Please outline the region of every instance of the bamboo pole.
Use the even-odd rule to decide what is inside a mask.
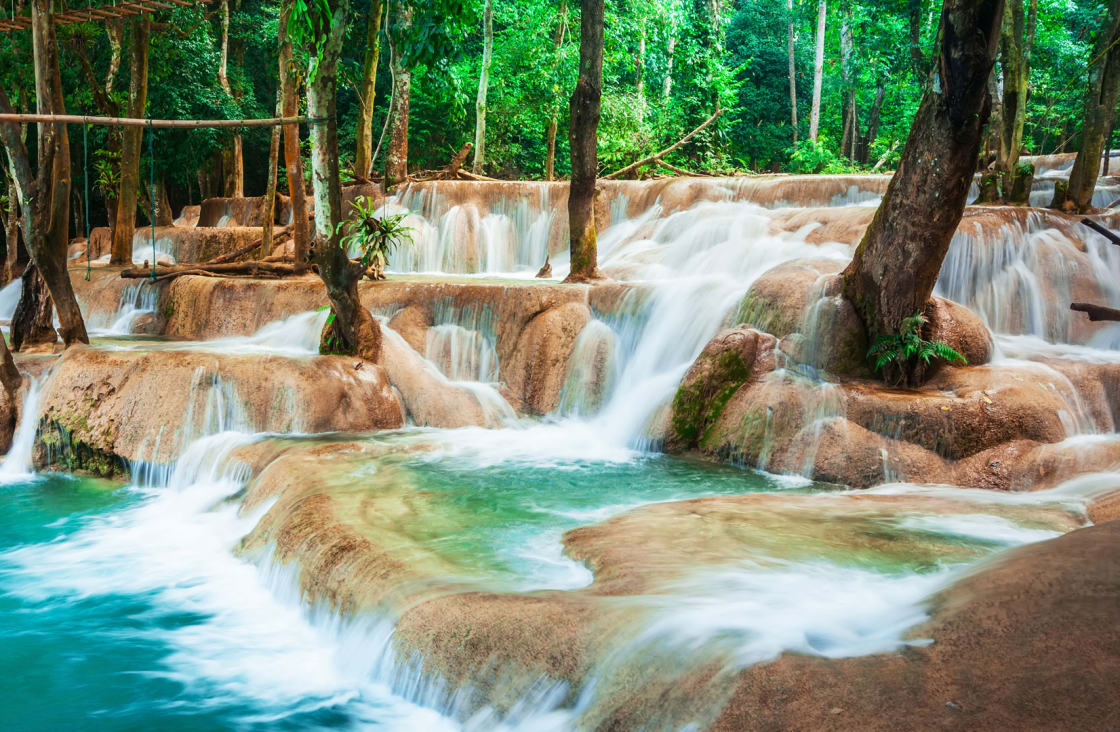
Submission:
[[[302,117],[272,118],[231,120],[169,120],[71,115],[0,113],[0,121],[27,123],[67,123],[108,126],[165,128],[186,129],[258,127],[266,127],[290,124],[309,123],[318,123],[324,120]]]

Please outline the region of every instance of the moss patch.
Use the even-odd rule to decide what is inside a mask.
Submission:
[[[684,381],[674,398],[671,425],[674,446],[685,449],[697,447],[705,438],[707,433],[719,418],[731,397],[751,377],[751,368],[737,352],[727,351],[717,355],[705,365],[699,378]]]

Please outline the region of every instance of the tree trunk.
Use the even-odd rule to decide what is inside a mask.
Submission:
[[[792,141],[795,147],[798,141],[798,112],[796,82],[795,43],[793,0],[787,0],[788,51],[789,85],[791,108]]]
[[[898,333],[903,319],[925,310],[951,240],[961,218],[976,164],[983,129],[991,109],[987,83],[998,45],[1004,0],[944,0],[938,43],[940,47],[934,83],[926,88],[896,173],[849,266],[842,272],[843,293],[858,312],[869,337]],[[900,379],[912,383],[921,376],[912,370]]]
[[[842,141],[841,153],[854,162],[858,159],[859,121],[853,70],[854,44],[850,19],[846,13],[842,21],[840,38],[841,44],[841,72],[844,102],[845,135]]]
[[[21,295],[12,318],[10,326],[11,349],[18,352],[24,347],[57,342],[57,335],[53,326],[54,307],[45,282],[35,266],[28,266],[23,273]]]
[[[26,159],[17,166],[24,172],[16,177],[21,187],[21,208],[24,212],[24,235],[32,259],[43,278],[49,291],[60,322],[59,332],[67,347],[77,342],[89,343],[88,337],[67,270],[67,259],[71,173],[68,136],[65,123],[45,123],[38,126],[37,177],[32,185],[26,146],[8,147],[10,162],[13,153]],[[32,4],[32,34],[35,64],[36,102],[37,112],[41,114],[65,114],[53,11],[49,0],[34,0]],[[0,101],[0,109],[8,107],[5,98]],[[27,197],[29,192],[34,199],[29,207]],[[22,177],[29,185],[24,187]]]
[[[268,177],[266,188],[263,217],[263,229],[259,257],[263,259],[271,253],[274,223],[276,218],[275,211],[278,167],[281,132],[281,127],[278,125],[271,128],[268,167]],[[276,111],[278,116],[283,116],[281,92],[277,90]]]
[[[408,178],[408,138],[411,74],[410,69],[404,65],[404,49],[400,47],[400,41],[394,41],[390,33],[391,67],[393,74],[393,88],[390,109],[390,139],[387,153],[384,180],[384,189],[389,190]],[[410,28],[412,16],[412,9],[406,2],[398,1],[393,7],[394,31],[400,35],[401,30]]]
[[[227,197],[242,197],[244,193],[244,169],[242,136],[236,133],[222,153],[223,195]],[[232,90],[228,80],[229,28],[230,17],[229,0],[221,0],[221,18],[220,63],[218,73],[219,84],[228,97],[233,100]]]
[[[341,245],[339,227],[343,219],[336,116],[337,66],[344,38],[350,0],[334,0],[331,7],[333,20],[330,30],[318,29],[322,44],[318,64],[313,54],[308,74],[308,113],[310,118],[327,120],[311,124],[312,180],[315,209],[315,260],[326,288],[333,316],[324,330],[320,352],[353,354],[370,361],[377,361],[380,355],[381,335],[379,325],[358,299],[357,284],[365,270],[364,266],[348,257]]]
[[[818,7],[818,15],[816,33],[816,51],[814,67],[814,81],[809,134],[811,140],[815,143],[818,138],[823,77],[824,48],[826,25],[826,0],[819,0]]]
[[[122,130],[122,145],[120,163],[120,182],[110,262],[115,265],[131,264],[133,241],[135,231],[142,142],[145,129],[140,127],[127,127]],[[128,116],[141,119],[145,114],[148,80],[148,54],[150,23],[150,16],[143,14],[134,18],[130,23],[131,47]]]
[[[568,203],[571,267],[567,282],[583,282],[600,278],[597,263],[597,237],[594,214],[597,172],[597,129],[600,117],[604,29],[604,0],[581,0],[580,64],[576,87],[570,99],[569,137],[572,172]]]
[[[1021,154],[1026,102],[1030,70],[1030,60],[1037,13],[1037,0],[1029,0],[1029,9],[1024,18],[1023,0],[1010,0],[1003,20],[1001,36],[1001,63],[1003,70],[1003,85],[1000,126],[1000,141],[997,168],[1001,172],[1003,201],[1011,203],[1026,203],[1029,198],[1029,188],[1026,189],[1026,199],[1021,196],[1025,181],[1020,181],[1019,159]]]
[[[368,16],[366,49],[363,64],[361,90],[359,98],[359,108],[356,151],[354,167],[354,172],[357,177],[368,179],[372,170],[373,138],[372,121],[376,96],[376,79],[380,53],[380,44],[379,40],[383,10],[382,0],[372,0]]]
[[[875,98],[869,116],[867,132],[860,138],[857,153],[857,162],[865,165],[869,163],[870,155],[870,146],[877,138],[882,106],[885,94],[885,85],[880,81],[877,88]]]
[[[544,165],[545,179],[550,181],[555,179],[555,162],[556,144],[558,129],[558,118],[561,98],[558,85],[553,97],[549,122],[546,133],[546,143],[547,151]],[[552,71],[554,75],[559,65],[560,57],[559,53],[564,41],[567,27],[567,0],[561,0],[558,15],[559,22],[554,35]]]
[[[1068,189],[1063,196],[1056,187],[1051,207],[1070,211],[1085,212],[1092,208],[1092,200],[1106,144],[1106,137],[1113,129],[1120,90],[1120,0],[1111,0],[1092,52],[1088,87],[1082,117],[1081,143],[1070,175]]]
[[[294,252],[294,265],[298,273],[307,270],[310,248],[310,234],[303,168],[300,152],[299,124],[289,124],[283,128],[283,148],[289,199],[292,212],[292,229]],[[298,90],[300,82],[298,69],[296,65],[291,41],[286,31],[292,10],[292,0],[283,0],[280,9],[279,36],[279,67],[282,116],[291,118],[298,115]]]
[[[485,142],[487,99],[490,66],[492,58],[493,46],[492,0],[485,0],[483,18],[483,27],[484,43],[478,90],[476,100],[476,124],[472,172],[476,174],[482,174],[485,161]]]
[[[909,0],[908,14],[909,26],[909,50],[913,71],[917,79],[923,83],[930,73],[929,63],[922,49],[920,40],[921,24],[921,18],[923,7],[923,0]]]
[[[671,35],[668,41],[667,48],[666,70],[662,90],[662,96],[664,100],[668,100],[671,94],[672,78],[675,50],[677,42],[675,35]]]

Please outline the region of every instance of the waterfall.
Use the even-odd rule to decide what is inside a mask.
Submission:
[[[127,284],[122,290],[117,312],[113,317],[113,321],[108,328],[96,335],[131,335],[134,322],[141,316],[146,314],[155,313],[158,307],[161,294],[161,289],[158,283],[145,280],[140,280]]]
[[[41,379],[29,377],[27,390],[23,397],[18,422],[9,451],[0,465],[0,482],[10,482],[14,480],[26,480],[34,474],[33,459],[33,450],[38,429],[38,405],[43,383]]]
[[[15,278],[0,290],[0,321],[10,322],[17,306],[22,293],[22,282],[21,278]]]

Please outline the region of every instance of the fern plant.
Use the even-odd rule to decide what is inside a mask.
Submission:
[[[350,204],[352,210],[350,218],[339,225],[342,247],[348,252],[357,250],[360,254],[360,261],[369,271],[370,279],[384,279],[384,269],[387,264],[389,256],[397,247],[412,243],[412,228],[404,225],[407,213],[388,215],[377,215],[375,202],[368,197],[360,196]]]
[[[872,344],[867,356],[872,363],[875,372],[880,373],[892,366],[897,368],[897,373],[906,374],[919,362],[928,366],[933,359],[939,358],[949,362],[968,363],[964,356],[942,341],[926,341],[921,336],[922,329],[929,321],[920,311],[915,314],[902,320],[898,333],[879,335]]]

